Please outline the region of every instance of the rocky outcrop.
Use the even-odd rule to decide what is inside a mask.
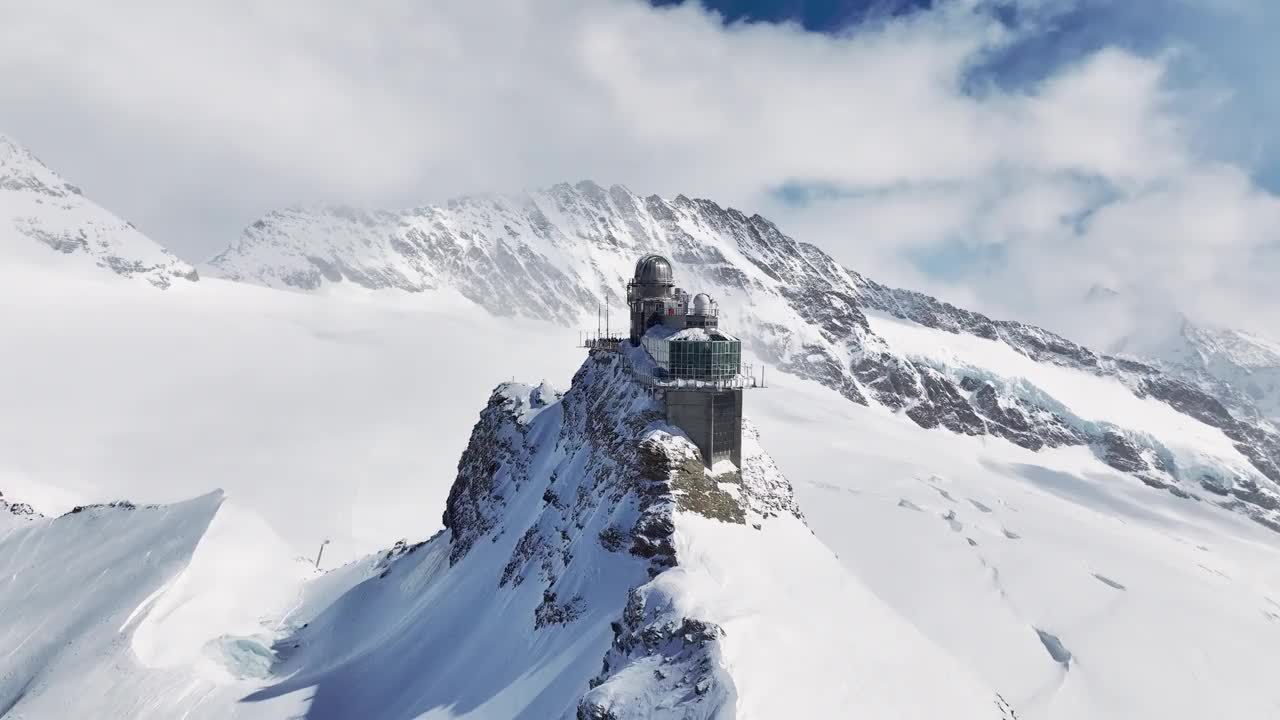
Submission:
[[[442,520],[443,526],[451,532],[450,562],[455,563],[464,556],[478,539],[492,530],[499,523],[505,505],[507,493],[519,490],[527,479],[529,448],[527,440],[527,428],[520,418],[521,398],[504,385],[495,390],[473,431],[470,440],[459,461],[457,478],[450,490]]]
[[[621,618],[613,623],[614,640],[603,662],[601,673],[591,681],[589,690],[578,704],[576,717],[580,720],[625,720],[652,717],[648,696],[684,697],[680,710],[669,717],[712,719],[733,700],[735,690],[733,681],[720,662],[717,644],[724,631],[717,625],[680,616],[660,590],[644,586],[631,591]]]
[[[5,498],[3,492],[0,492],[0,515],[7,515],[15,518],[30,519],[35,519],[43,517],[30,503],[13,501]]]
[[[691,514],[730,524],[755,526],[783,514],[800,517],[789,483],[759,445],[755,428],[745,426],[743,468],[710,476],[696,448],[678,429],[665,426],[661,395],[633,380],[625,354],[594,350],[576,375],[569,392],[548,398],[549,390],[506,382],[495,390],[474,428],[445,510],[450,565],[461,565],[479,547],[517,536],[494,585],[502,592],[539,593],[531,624],[538,633],[571,626],[593,610],[581,580],[604,558],[631,557],[643,563],[645,577],[629,589],[621,616],[613,624],[614,640],[577,711],[579,718],[711,717],[733,697],[733,684],[717,662],[719,627],[681,613],[655,579],[680,563],[673,538],[680,514]],[[526,525],[514,503],[531,492],[538,493],[538,511]],[[646,697],[682,698],[658,715],[646,715]]]

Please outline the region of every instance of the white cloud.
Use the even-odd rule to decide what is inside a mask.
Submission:
[[[1234,169],[1198,155],[1178,89],[1168,81],[1169,54],[1143,58],[1121,50],[1102,50],[1023,91],[968,87],[971,69],[1011,40],[1010,32],[982,10],[979,0],[953,0],[927,12],[865,26],[836,37],[806,33],[794,26],[724,25],[693,5],[659,10],[626,0],[460,0],[358,4],[338,2],[89,3],[33,0],[8,8],[0,32],[0,125],[93,195],[189,258],[211,255],[264,210],[298,202],[337,201],[392,206],[438,201],[463,192],[516,189],[587,177],[648,192],[697,194],[774,217],[789,233],[816,242],[868,274],[945,293],[950,299],[1083,333],[1071,314],[1084,290],[1098,282],[1154,302],[1181,303],[1190,312],[1218,316],[1261,306],[1251,317],[1277,319],[1280,303],[1265,275],[1277,271],[1275,200]],[[784,204],[771,190],[787,182],[819,184],[839,191],[804,206]],[[950,257],[938,248],[959,254],[950,286],[927,266]]]

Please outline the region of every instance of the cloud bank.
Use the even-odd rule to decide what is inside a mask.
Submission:
[[[49,0],[10,6],[0,30],[0,131],[10,133],[102,202],[190,260],[215,254],[260,214],[277,206],[329,202],[383,206],[415,206],[469,192],[510,191],[585,178],[626,184],[637,191],[704,196],[773,218],[791,235],[820,244],[851,266],[885,281],[917,287],[995,314],[1036,321],[1090,341],[1108,342],[1158,307],[1264,332],[1280,323],[1280,292],[1271,281],[1280,268],[1280,199],[1266,189],[1239,144],[1210,142],[1233,98],[1228,86],[1187,80],[1188,51],[1174,32],[1146,43],[1102,42],[1056,59],[1016,82],[994,69],[1046,43],[1086,2],[946,0],[927,10],[875,19],[834,34],[814,34],[792,24],[731,24],[696,5],[657,8],[628,0],[454,0],[366,4],[320,1],[95,4]],[[1082,298],[1097,285],[1133,300],[1105,320],[1082,314]],[[1214,13],[1247,13],[1224,0],[1202,0]]]

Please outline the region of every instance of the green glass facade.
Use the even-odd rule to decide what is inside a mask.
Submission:
[[[709,340],[670,339],[645,336],[644,345],[657,364],[669,377],[705,381],[727,380],[739,375],[741,368],[741,341],[714,332]]]

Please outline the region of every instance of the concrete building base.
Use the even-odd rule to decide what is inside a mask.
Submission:
[[[729,460],[737,467],[741,468],[743,393],[741,389],[717,390],[665,390],[665,398],[667,422],[682,429],[700,450],[705,464],[710,469],[718,460]]]

